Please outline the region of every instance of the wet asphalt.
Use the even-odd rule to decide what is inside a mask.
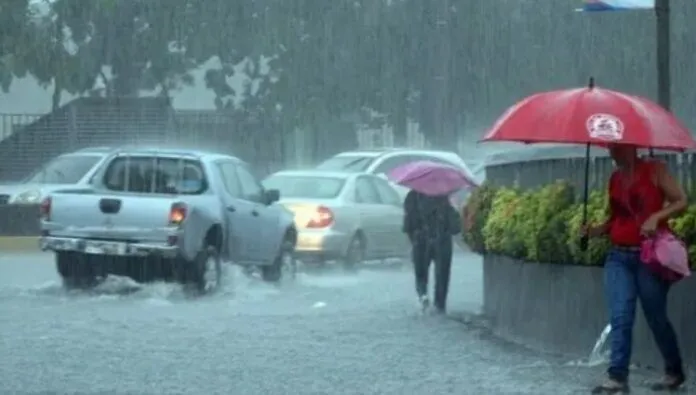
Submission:
[[[415,302],[412,274],[408,265],[374,263],[351,275],[329,268],[301,273],[294,284],[273,286],[247,276],[228,265],[223,289],[215,295],[199,298],[187,297],[177,285],[165,284],[138,285],[124,278],[111,278],[92,292],[63,291],[49,254],[0,254],[0,394],[220,394],[231,395],[450,394],[586,394],[601,377],[602,367],[591,367],[565,357],[545,355],[494,338],[475,317],[482,305],[482,270],[480,256],[458,251],[454,262],[448,316],[422,315]],[[633,394],[649,393],[638,384],[634,384]]]

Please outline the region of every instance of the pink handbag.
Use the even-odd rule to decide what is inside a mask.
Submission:
[[[659,230],[653,237],[645,239],[641,244],[640,259],[645,264],[658,275],[668,282],[673,283],[691,275],[688,259],[688,253],[684,243],[671,232],[667,230]]]

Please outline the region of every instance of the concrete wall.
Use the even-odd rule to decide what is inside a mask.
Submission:
[[[501,256],[487,255],[484,259],[484,313],[497,333],[504,337],[511,338],[549,351],[575,355],[588,355],[601,332],[608,322],[604,297],[602,268],[596,267],[528,263]],[[691,367],[696,366],[696,338],[693,334],[696,323],[696,278],[692,277],[677,284],[671,292],[669,303],[669,313],[679,337],[685,363]],[[634,339],[634,362],[662,369],[662,361],[642,314],[642,310],[638,307]]]

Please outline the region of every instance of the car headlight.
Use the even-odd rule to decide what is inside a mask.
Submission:
[[[16,197],[12,203],[17,204],[36,204],[40,203],[41,197],[41,192],[38,190],[30,190],[32,191],[27,191],[20,194]]]

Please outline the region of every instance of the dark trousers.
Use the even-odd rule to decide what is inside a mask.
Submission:
[[[412,258],[414,266],[416,289],[418,296],[427,295],[428,291],[428,280],[430,263],[434,261],[435,265],[435,287],[434,304],[436,308],[443,310],[446,308],[446,303],[450,278],[453,249],[453,242],[451,237],[443,237],[432,241],[422,237],[418,237],[413,239]]]
[[[640,261],[639,252],[614,248],[610,251],[606,259],[604,273],[605,291],[610,315],[611,333],[611,357],[608,372],[611,377],[620,381],[627,381],[632,348],[632,337],[635,318],[636,301],[640,300],[644,315],[664,360],[666,373],[672,375],[683,375],[682,361],[675,332],[667,316],[667,296],[670,285],[650,271],[648,267]]]

